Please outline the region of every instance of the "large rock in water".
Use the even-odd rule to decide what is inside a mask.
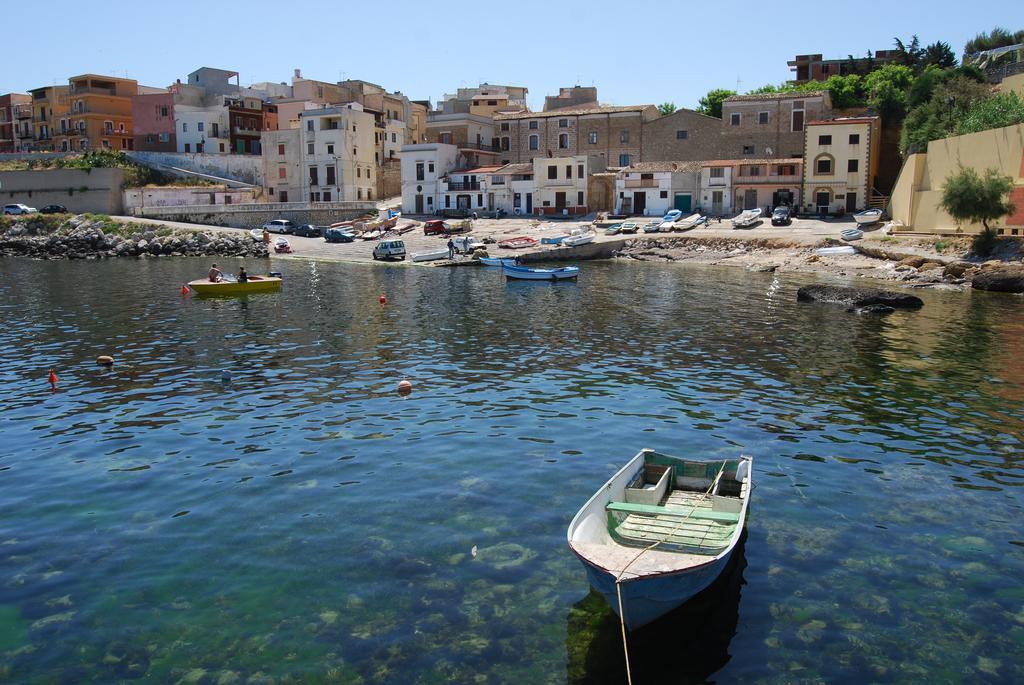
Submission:
[[[915,296],[903,293],[866,288],[823,285],[810,285],[799,288],[797,295],[798,301],[822,302],[838,304],[853,308],[860,308],[875,305],[882,305],[895,308],[919,308],[923,306],[923,301]]]
[[[998,268],[982,270],[974,276],[971,283],[973,288],[981,290],[1015,293],[1024,293],[1024,268]]]

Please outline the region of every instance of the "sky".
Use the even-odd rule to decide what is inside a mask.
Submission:
[[[366,80],[404,93],[412,99],[437,101],[445,93],[484,82],[528,87],[530,109],[541,110],[544,96],[571,85],[597,86],[601,103],[620,105],[672,103],[693,109],[706,91],[722,87],[742,92],[791,78],[786,62],[797,54],[816,53],[835,59],[893,47],[894,36],[908,42],[914,33],[926,44],[943,39],[960,55],[965,41],[998,25],[1013,30],[1024,29],[1024,3],[1019,0],[960,0],[779,3],[742,0],[670,1],[562,1],[508,0],[411,2],[406,0],[367,2],[307,0],[294,3],[260,0],[213,2],[203,1],[106,0],[91,21],[47,21],[46,31],[5,31],[0,94],[60,83],[82,72],[130,77],[145,85],[164,87],[203,65],[238,71],[242,85],[265,81],[289,82],[296,67],[307,78],[333,82],[346,78]],[[84,11],[79,0],[49,0],[47,14],[71,17]],[[84,26],[103,26],[101,31],[83,30]]]

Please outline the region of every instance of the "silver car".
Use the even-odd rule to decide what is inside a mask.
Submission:
[[[278,219],[266,223],[262,226],[262,230],[266,230],[272,233],[278,233],[291,234],[294,230],[296,225],[289,220],[283,219]]]
[[[3,213],[6,215],[22,215],[34,213],[38,211],[37,209],[23,204],[9,204],[4,206]]]

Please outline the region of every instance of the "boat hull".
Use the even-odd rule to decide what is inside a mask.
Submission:
[[[212,283],[205,279],[193,281],[188,284],[189,288],[198,295],[209,296],[231,296],[255,293],[280,291],[282,279],[274,277],[267,277],[256,280],[250,280],[244,283],[230,282],[224,282]]]
[[[882,214],[880,211],[866,210],[865,212],[857,213],[852,216],[858,225],[868,225],[876,223],[881,220]]]
[[[573,280],[577,278],[579,273],[579,267],[567,267],[559,269],[533,269],[521,267],[509,266],[503,264],[503,272],[507,279],[518,280],[541,281],[546,281],[550,282],[554,281]]]
[[[568,247],[574,247],[590,243],[594,241],[596,235],[590,234],[585,235],[575,236],[569,236],[562,241],[562,245]]]
[[[634,630],[650,623],[677,608],[712,584],[728,564],[733,550],[702,566],[659,576],[645,577],[625,582],[621,585],[623,620],[628,630]],[[603,596],[616,614],[620,613],[619,603],[614,575],[596,566],[585,558],[577,554],[585,568],[590,585]]]
[[[411,261],[416,262],[432,261],[447,258],[449,254],[448,250],[444,249],[425,253],[413,253],[411,256]]]
[[[500,266],[507,265],[511,266],[515,264],[515,259],[513,258],[480,257],[478,261],[487,266]]]

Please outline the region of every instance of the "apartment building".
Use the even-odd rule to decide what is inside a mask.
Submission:
[[[488,116],[457,112],[449,113],[433,112],[428,115],[425,135],[427,143],[436,143],[456,146],[460,153],[466,157],[468,166],[485,166],[498,164],[499,153],[496,149],[495,126],[494,121]]]
[[[175,112],[175,95],[172,91],[167,93],[141,94],[132,97],[132,118],[134,149],[139,151],[172,152],[177,151]]]
[[[402,211],[408,214],[434,214],[439,206],[441,181],[451,170],[459,167],[460,157],[459,149],[454,145],[442,143],[421,143],[404,146],[400,152]]]
[[[802,203],[805,211],[823,214],[834,214],[859,211],[868,207],[875,193],[875,180],[877,176],[880,144],[880,117],[843,117],[827,120],[808,122],[803,153]]]
[[[695,208],[698,191],[698,182],[702,163],[693,161],[658,161],[635,163],[616,172],[614,211],[619,214],[631,214],[661,217],[675,208],[688,214]]]
[[[29,91],[32,107],[32,117],[31,121],[33,130],[32,151],[55,151],[56,131],[68,131],[69,125],[68,114],[70,110],[68,94],[69,86],[62,85],[36,88]],[[67,142],[65,138],[64,143],[67,152]]]
[[[140,93],[136,80],[91,74],[70,77],[67,94],[69,109],[66,128],[62,118],[59,128],[53,130],[56,148],[61,151],[111,150],[130,150],[134,148],[134,134],[132,118],[132,98]]]
[[[606,167],[603,155],[579,155],[550,158],[535,158],[532,163],[534,168],[533,181],[535,187],[532,211],[525,212],[544,215],[584,215],[589,212],[587,201],[588,178],[592,173],[603,172]]]
[[[436,112],[450,114],[456,113],[471,114],[486,117],[493,117],[496,113],[528,110],[526,99],[529,90],[524,87],[482,83],[478,87],[468,88],[459,88],[455,94],[445,94],[438,103]]]
[[[534,167],[532,163],[520,163],[504,165],[488,173],[485,178],[487,198],[487,209],[491,211],[500,210],[510,215],[533,214],[533,199],[535,191],[534,176]]]
[[[489,166],[467,169],[452,169],[439,180],[439,204],[438,209],[443,213],[447,210],[462,210],[466,212],[481,211],[493,211],[494,200],[492,196],[488,205],[487,184],[487,179],[490,174],[500,168],[500,166]]]
[[[27,94],[10,93],[0,96],[0,153],[8,153],[20,151],[19,147],[24,137],[23,132],[31,130],[31,97]],[[27,111],[28,119],[23,116]],[[16,117],[16,113],[22,115]]]
[[[261,133],[263,146],[268,146],[263,154],[264,182],[268,196],[280,201],[329,202],[371,200],[376,199],[376,168],[373,143],[374,117],[355,102],[343,106],[304,110],[299,117],[299,126],[293,129],[265,131]]]
[[[809,81],[824,81],[834,75],[843,76],[854,73],[866,73],[883,64],[892,61],[897,55],[897,50],[878,50],[871,57],[831,59],[826,61],[821,54],[814,54],[796,55],[794,59],[787,62],[790,70],[794,72],[794,77],[790,82],[797,84],[805,83]]]
[[[807,121],[828,119],[832,114],[831,100],[827,91],[778,93],[732,96],[723,101],[722,135],[719,153],[722,158],[767,158],[776,157],[787,158],[803,156],[804,134]]]
[[[537,158],[586,156],[603,158],[605,166],[627,166],[641,159],[644,140],[644,125],[659,118],[660,114],[654,105],[612,106],[581,109],[564,109],[542,112],[497,113],[494,118],[499,160],[508,163],[530,162]]]
[[[796,208],[800,206],[802,195],[801,185],[803,161],[800,157],[789,158],[713,160],[702,163],[700,186],[701,207],[713,216],[727,215],[749,209],[761,208],[767,213],[776,207],[784,205]]]

